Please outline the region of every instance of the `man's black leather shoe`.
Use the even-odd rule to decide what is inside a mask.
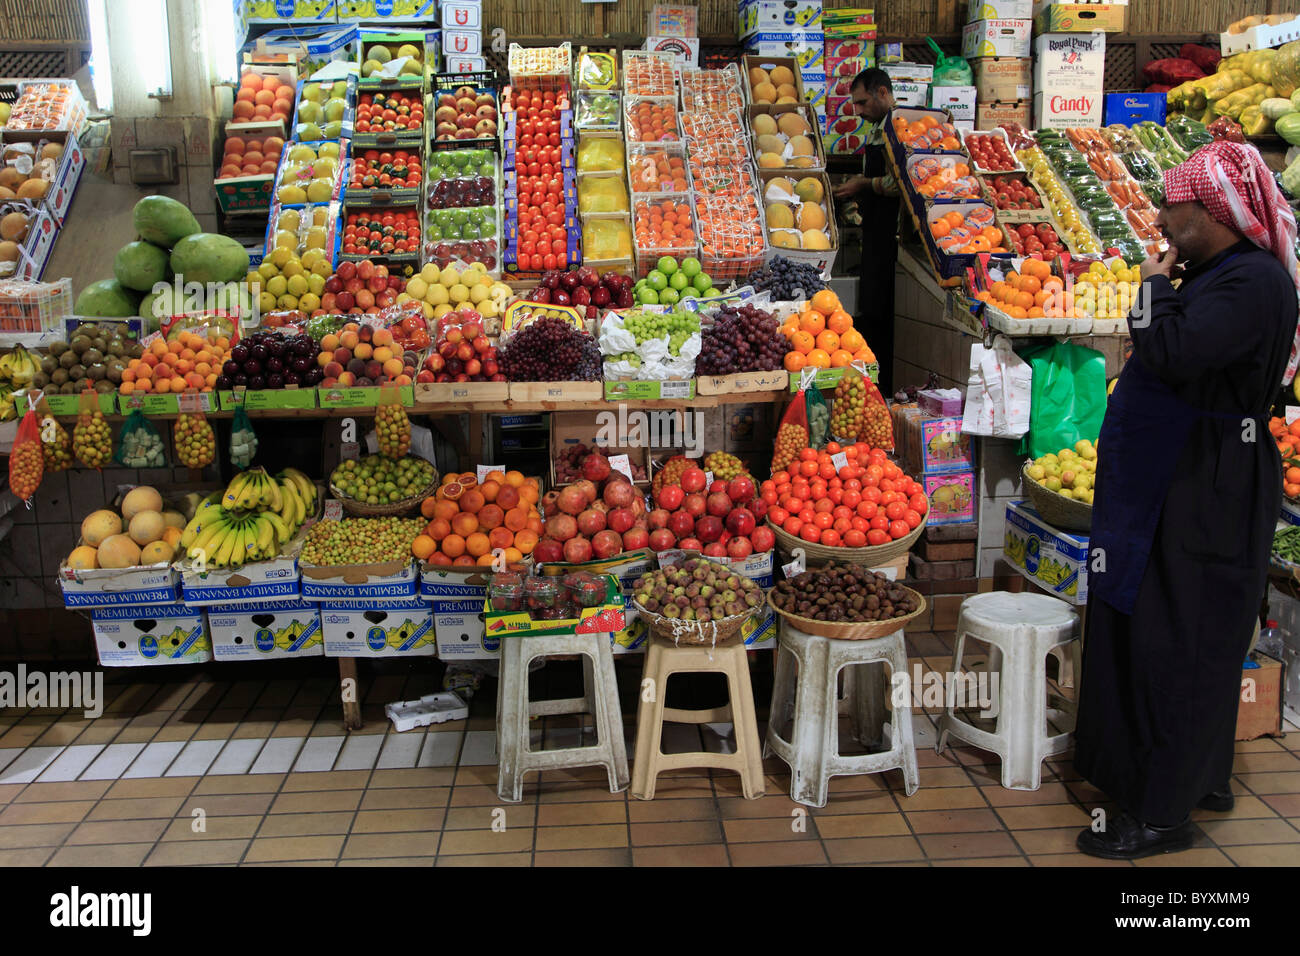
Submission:
[[[1132,860],[1165,853],[1182,851],[1191,847],[1193,840],[1193,831],[1190,821],[1184,821],[1181,825],[1165,829],[1159,829],[1146,825],[1125,812],[1108,822],[1106,830],[1101,832],[1085,829],[1077,836],[1076,845],[1079,850],[1088,855],[1107,859]]]
[[[1228,812],[1232,810],[1235,804],[1235,797],[1229,788],[1224,790],[1211,792],[1202,798],[1197,804],[1197,808],[1217,812]]]

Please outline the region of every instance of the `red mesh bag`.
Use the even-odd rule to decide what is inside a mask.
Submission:
[[[41,483],[44,471],[44,454],[40,438],[39,423],[35,410],[28,410],[21,420],[9,459],[9,485],[14,494],[22,501],[29,501]]]
[[[809,446],[809,431],[804,391],[800,391],[787,409],[778,428],[774,444],[774,453],[770,471],[774,473],[783,469],[798,457],[800,451]]]

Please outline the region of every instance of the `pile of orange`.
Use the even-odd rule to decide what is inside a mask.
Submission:
[[[630,105],[627,114],[628,141],[633,142],[649,142],[676,141],[680,139],[675,106],[671,101],[657,102],[650,100],[642,100]]]
[[[1291,499],[1300,498],[1300,467],[1289,464],[1288,460],[1300,453],[1300,418],[1288,425],[1283,417],[1272,417],[1269,423],[1269,430],[1276,443],[1283,462],[1284,494]]]
[[[954,151],[961,151],[961,145],[954,127],[950,123],[942,122],[934,115],[924,115],[919,120],[910,123],[900,115],[893,120],[894,131],[902,143],[912,149],[940,149]]]
[[[694,249],[695,238],[689,202],[666,199],[655,201],[640,200],[634,205],[636,248],[643,250],[659,250]]]
[[[130,395],[138,392],[159,394],[178,393],[192,390],[211,392],[214,388],[230,347],[228,337],[211,334],[207,337],[191,332],[184,332],[170,343],[161,338],[155,340],[139,359],[131,359],[121,375],[119,394]]]
[[[412,554],[430,565],[447,566],[492,565],[494,550],[503,550],[507,562],[518,562],[531,553],[542,533],[543,525],[537,506],[540,496],[538,482],[514,470],[505,472],[494,470],[480,484],[474,472],[446,474],[435,494],[421,503],[421,515],[430,521],[412,545]]]
[[[1050,265],[1042,260],[1026,259],[1022,264],[1020,274],[1012,270],[1004,280],[993,282],[989,289],[976,292],[975,298],[993,305],[1013,318],[1065,317],[1084,318],[1086,314],[1082,307],[1076,306],[1073,292],[1065,290],[1063,280],[1052,274]]]
[[[994,217],[990,207],[980,206],[966,214],[954,209],[930,223],[930,232],[940,250],[948,254],[961,253],[1004,253],[1008,251],[1005,244],[1005,237],[1001,229],[994,224]]]
[[[877,360],[861,334],[854,328],[852,318],[842,307],[839,299],[830,289],[824,289],[815,294],[804,311],[788,318],[780,329],[788,340],[792,349],[785,356],[784,365],[787,371],[795,373],[806,367],[825,368],[847,367],[853,360],[873,364]]]

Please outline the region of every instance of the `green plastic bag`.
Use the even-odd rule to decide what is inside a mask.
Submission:
[[[968,62],[960,56],[948,56],[944,54],[938,45],[933,39],[927,37],[927,43],[933,50],[937,57],[931,85],[935,87],[965,87],[974,85],[973,72]]]
[[[1079,439],[1097,440],[1106,406],[1105,357],[1100,351],[1065,342],[1059,342],[1020,353],[1021,357],[1030,364],[1032,371],[1030,426],[1021,443],[1021,453],[1033,458],[1073,447]]]

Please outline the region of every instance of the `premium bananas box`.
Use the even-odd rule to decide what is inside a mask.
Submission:
[[[297,600],[228,604],[208,610],[208,626],[215,659],[235,661],[262,660],[323,656],[324,648],[319,604]]]
[[[346,601],[387,601],[408,603],[418,596],[418,571],[413,559],[405,558],[393,561],[363,565],[317,566],[299,564],[302,597],[306,600],[331,602]]]
[[[227,605],[232,602],[277,601],[299,598],[301,594],[297,555],[305,535],[298,537],[291,554],[282,555],[274,559],[247,564],[238,569],[209,568],[188,559],[179,563],[183,597],[186,603],[197,606],[216,605]]]
[[[436,648],[432,611],[429,604],[416,600],[390,602],[370,600],[345,600],[321,603],[320,611],[324,642],[324,654],[328,657],[380,657],[433,655]]]
[[[337,5],[336,0],[247,0],[246,5],[248,13],[247,19],[249,23],[280,23],[288,21],[322,23],[334,23],[336,19]]]
[[[1008,502],[1005,522],[1004,556],[1006,561],[1041,588],[1073,604],[1084,605],[1087,601],[1087,580],[1088,538],[1054,528],[1046,523],[1027,500]]]
[[[180,597],[178,572],[167,562],[141,567],[118,569],[101,568],[82,570],[70,569],[65,560],[58,572],[59,582],[64,594],[65,606],[72,609],[117,606],[152,606],[177,601]],[[84,543],[78,539],[78,546]]]
[[[212,647],[203,611],[191,609],[177,602],[152,605],[139,605],[96,609],[92,616],[92,627],[100,663],[104,666],[138,666],[203,663],[213,661]]]

